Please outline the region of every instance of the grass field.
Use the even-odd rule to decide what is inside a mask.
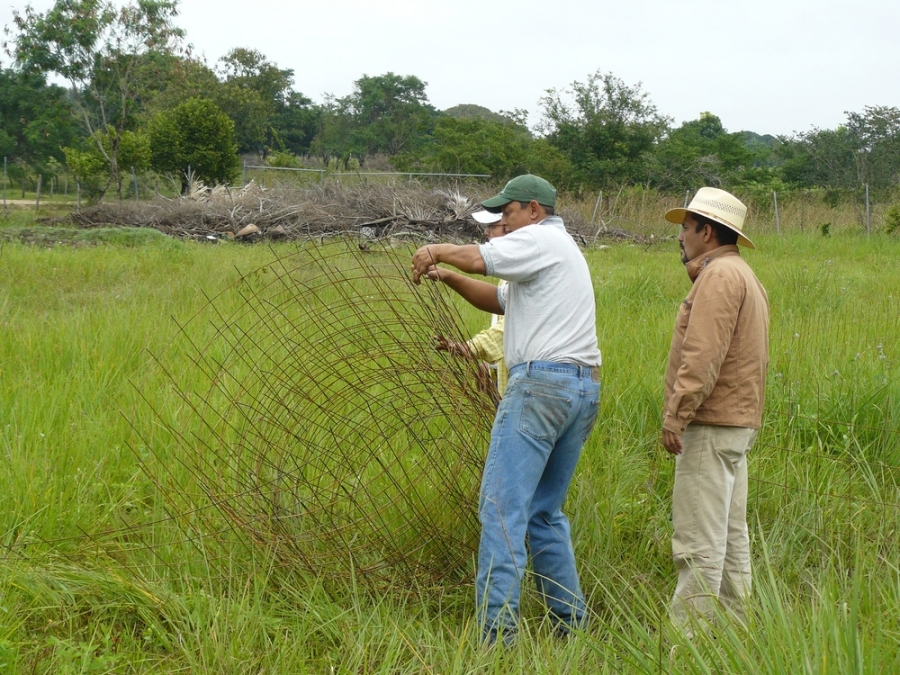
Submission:
[[[189,325],[195,344],[206,345],[217,335],[214,323],[190,320],[220,291],[296,250],[287,244],[276,248],[182,243],[146,233],[92,231],[89,238],[52,247],[24,245],[0,230],[0,544],[0,672],[20,673],[669,673],[900,673],[900,432],[900,241],[884,236],[761,235],[747,258],[768,290],[772,309],[771,354],[765,424],[750,460],[755,613],[746,633],[728,627],[691,645],[670,634],[664,613],[675,582],[669,547],[669,497],[673,466],[658,443],[662,378],[674,314],[689,285],[673,242],[646,246],[618,244],[586,252],[594,276],[603,364],[602,417],[585,450],[568,505],[583,582],[594,617],[589,630],[562,644],[540,624],[541,610],[526,578],[524,637],[511,652],[480,650],[470,585],[416,591],[373,594],[351,579],[340,586],[307,573],[286,577],[273,561],[226,542],[207,547],[203,533],[169,517],[174,501],[159,493],[158,476],[178,475],[186,446],[170,443],[169,427],[188,416],[161,362],[187,383],[200,376],[178,325]],[[466,332],[483,327],[486,317],[459,305]],[[191,500],[202,501],[205,493],[185,474],[179,482]]]

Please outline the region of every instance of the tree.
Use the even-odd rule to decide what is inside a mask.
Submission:
[[[553,89],[547,91],[541,102],[543,117],[539,127],[550,143],[562,151],[571,161],[578,187],[601,187],[614,184],[641,182],[647,179],[649,162],[653,148],[668,128],[669,119],[659,113],[639,84],[632,88],[611,74],[597,71],[583,83],[576,81],[567,90],[572,102],[565,101],[561,93]]]
[[[219,60],[221,65],[219,71],[223,84],[216,97],[217,104],[231,117],[235,124],[235,131],[239,152],[256,152],[264,157],[267,145],[271,146],[271,127],[278,107],[283,105],[290,92],[293,79],[293,70],[281,69],[268,61],[263,54],[255,50],[235,48]]]
[[[501,113],[496,113],[485,107],[474,104],[459,104],[443,111],[443,115],[450,117],[462,119],[486,119],[498,122],[505,122],[510,120]]]
[[[812,187],[819,186],[834,189],[851,189],[858,186],[856,142],[846,127],[842,126],[834,130],[824,130],[816,128],[789,138],[784,138],[778,153],[782,161],[781,174],[786,183],[798,187]]]
[[[238,147],[241,152],[256,152],[265,156],[269,149],[288,150],[297,154],[307,154],[316,129],[318,112],[310,99],[293,90],[293,70],[280,68],[258,51],[236,47],[220,60],[219,72],[222,78],[222,85],[213,99],[235,122]]]
[[[14,12],[14,22],[18,33],[14,39],[14,57],[27,72],[56,73],[69,82],[72,101],[89,137],[109,168],[117,193],[121,197],[123,168],[119,155],[119,144],[125,137],[124,132],[135,125],[134,113],[147,86],[147,66],[152,72],[153,56],[170,54],[176,47],[184,33],[172,24],[177,12],[177,0],[137,0],[120,8],[105,0],[58,0],[45,14],[37,13],[29,5],[23,13]]]
[[[425,89],[426,83],[413,76],[404,77],[389,72],[384,75],[371,77],[365,75],[354,83],[355,89],[346,102],[347,108],[354,120],[353,142],[356,149],[363,157],[380,152],[393,156],[403,151],[410,151],[432,131],[437,111],[429,104]]]
[[[353,135],[356,128],[356,122],[349,108],[348,98],[337,98],[326,94],[325,101],[321,108],[318,116],[315,136],[310,149],[310,153],[320,158],[326,167],[333,158],[348,158],[353,152],[362,157],[362,152],[354,143]]]
[[[29,169],[35,173],[47,173],[52,164],[66,161],[62,148],[72,143],[75,136],[71,107],[66,97],[64,88],[54,85],[47,85],[45,75],[0,67],[0,156],[18,160],[10,165],[10,173],[15,175],[17,166]]]
[[[395,163],[400,169],[409,169],[418,166],[432,170],[450,173],[464,173],[487,174],[498,180],[505,180],[525,172],[524,165],[527,157],[531,136],[527,129],[508,120],[500,121],[483,117],[458,118],[443,116],[437,120],[433,134],[427,142],[420,145],[417,151],[400,155]]]
[[[900,183],[900,108],[885,106],[866,106],[862,113],[847,112],[847,129],[854,145],[857,180],[859,185],[867,184],[876,189],[890,188]]]
[[[311,100],[298,92],[291,92],[287,98],[277,111],[271,126],[272,147],[288,151],[296,155],[306,155],[310,153],[313,140],[317,131],[322,108],[313,104]]]
[[[833,189],[854,190],[868,184],[875,189],[888,189],[900,184],[900,109],[886,106],[866,106],[861,113],[847,112],[847,123],[833,130],[814,129],[785,139],[777,152],[783,161],[781,168],[785,181],[803,187],[821,186]]]
[[[573,166],[569,158],[560,149],[553,145],[545,138],[537,138],[529,145],[526,163],[528,172],[543,177],[559,189],[574,189],[579,183]]]
[[[688,121],[668,133],[655,149],[651,177],[658,187],[665,189],[694,190],[706,185],[722,187],[735,183],[744,168],[752,165],[754,154],[746,147],[744,133],[727,133],[719,117],[709,112],[702,112],[697,120]]]
[[[153,168],[158,171],[177,174],[181,179],[182,193],[186,193],[189,187],[188,178],[189,173],[208,184],[227,183],[237,180],[239,164],[232,120],[209,99],[192,98],[169,111],[158,113],[148,125]]]
[[[111,127],[103,131],[98,131],[78,147],[63,147],[68,168],[79,182],[82,190],[89,200],[96,201],[101,200],[108,188],[111,180],[111,170],[109,160],[111,153],[110,146],[114,144],[117,149],[117,158],[123,174],[131,170],[143,171],[150,167],[151,151],[149,139],[142,133],[127,130],[120,132]]]

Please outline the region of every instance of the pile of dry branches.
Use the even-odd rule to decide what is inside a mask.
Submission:
[[[252,182],[242,188],[232,189],[220,186],[211,189],[196,183],[189,195],[173,199],[159,196],[151,202],[118,201],[98,204],[72,214],[70,219],[82,227],[126,226],[155,228],[171,236],[205,239],[229,237],[249,241],[268,238],[295,239],[319,239],[330,236],[351,234],[367,239],[387,237],[469,242],[482,239],[482,228],[468,216],[480,209],[478,197],[463,196],[459,191],[427,188],[417,183],[405,183],[400,185],[327,183],[303,189],[278,187],[269,189]]]

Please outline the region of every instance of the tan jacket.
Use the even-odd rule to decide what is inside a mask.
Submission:
[[[687,297],[682,303],[676,319],[665,382],[664,428],[680,436],[690,423],[760,428],[763,410],[768,353],[768,301],[766,292],[751,269],[741,257],[736,246],[722,246],[687,263],[686,268],[693,285]]]

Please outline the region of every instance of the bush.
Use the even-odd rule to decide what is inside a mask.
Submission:
[[[891,234],[900,231],[900,204],[896,204],[887,209],[885,216],[885,229],[886,233]]]

